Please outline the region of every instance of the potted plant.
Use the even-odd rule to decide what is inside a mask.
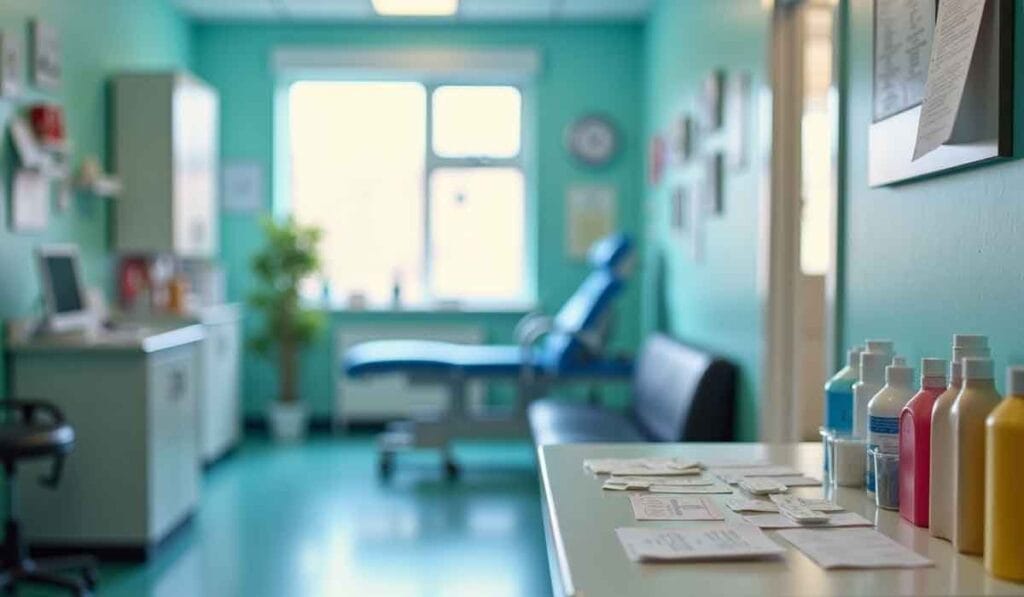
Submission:
[[[268,422],[273,437],[279,441],[297,441],[303,438],[307,429],[308,414],[297,393],[298,362],[301,350],[315,339],[323,326],[322,312],[303,308],[300,299],[299,286],[302,281],[319,270],[320,264],[317,246],[323,233],[317,228],[300,226],[290,218],[279,222],[267,217],[262,224],[267,245],[252,258],[252,268],[258,282],[257,288],[249,298],[250,305],[262,315],[261,328],[251,341],[253,348],[262,355],[277,359],[279,388],[277,398],[268,408]]]

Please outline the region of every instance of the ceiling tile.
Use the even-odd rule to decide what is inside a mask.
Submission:
[[[198,19],[237,19],[274,18],[280,16],[274,0],[174,0],[175,5],[188,15]]]
[[[561,0],[461,0],[459,14],[459,18],[466,20],[539,20],[552,18],[555,4]]]
[[[558,11],[559,17],[567,19],[634,19],[639,20],[645,18],[649,12],[650,4],[649,0],[559,0],[560,4]]]
[[[282,7],[286,17],[300,19],[357,20],[367,19],[375,16],[370,0],[274,0]]]

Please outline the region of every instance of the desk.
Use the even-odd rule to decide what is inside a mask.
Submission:
[[[949,542],[931,538],[926,529],[918,529],[892,512],[877,509],[863,490],[839,489],[833,499],[851,512],[856,512],[877,523],[878,530],[935,562],[935,567],[913,570],[824,570],[772,531],[766,533],[788,552],[779,561],[638,564],[629,561],[613,530],[619,526],[660,527],[685,526],[686,522],[636,522],[625,492],[602,491],[599,480],[583,470],[585,458],[678,456],[695,459],[764,459],[792,466],[819,479],[821,475],[821,445],[815,443],[783,446],[756,444],[593,444],[541,446],[539,453],[543,490],[543,504],[554,595],[607,596],[678,596],[688,589],[699,595],[1023,595],[1024,586],[993,579],[985,573],[981,558],[958,555]],[[792,488],[797,495],[821,497],[822,488]],[[739,521],[739,515],[721,506],[727,521]],[[720,504],[728,496],[711,496]]]

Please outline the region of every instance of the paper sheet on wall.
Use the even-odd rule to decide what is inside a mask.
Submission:
[[[49,180],[43,173],[33,170],[22,169],[16,172],[12,188],[12,228],[17,231],[26,232],[36,232],[45,230],[49,222],[49,209],[50,189]]]
[[[951,0],[940,2],[924,98],[919,123],[913,159],[916,160],[933,151],[951,139],[978,38],[986,0]]]
[[[932,566],[933,562],[873,529],[859,528],[855,529],[820,530],[794,530],[780,531],[779,535],[824,568],[914,568]]]
[[[643,494],[636,494],[629,497],[635,519],[639,521],[715,521],[724,520],[724,516],[710,498],[704,497],[686,497]]]
[[[709,524],[695,529],[616,528],[616,533],[629,558],[636,562],[731,560],[766,558],[781,555],[785,550],[776,544],[757,528],[748,525],[734,524]]]
[[[584,258],[593,243],[611,234],[615,227],[617,194],[614,186],[603,184],[576,184],[568,188],[566,198],[568,214],[567,220],[568,228],[567,234],[569,256],[575,258]]]

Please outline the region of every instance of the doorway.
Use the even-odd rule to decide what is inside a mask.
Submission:
[[[839,188],[840,104],[838,58],[841,8],[835,0],[775,1],[771,59],[773,106],[771,185],[764,222],[763,264],[766,269],[766,331],[763,387],[767,389],[762,410],[762,438],[767,441],[815,440],[822,418],[823,386],[836,364],[839,309],[839,242],[840,233]]]

